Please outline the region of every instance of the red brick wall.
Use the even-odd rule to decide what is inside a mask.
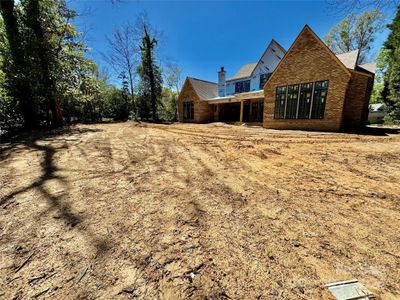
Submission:
[[[203,123],[212,122],[214,114],[213,107],[203,100],[200,99],[193,88],[189,80],[186,80],[178,98],[178,112],[179,122],[188,122]],[[183,101],[194,101],[194,120],[183,120]]]
[[[347,131],[356,131],[362,129],[365,125],[367,120],[368,114],[368,106],[372,87],[373,77],[363,73],[357,72],[351,70],[351,74],[352,74],[346,96],[345,105],[343,112],[343,119],[342,130]]]
[[[346,91],[350,76],[346,70],[338,64],[334,57],[307,27],[301,33],[271,77],[264,88],[264,117],[263,126],[267,128],[286,129],[323,130],[330,131],[339,131],[341,127],[344,103]],[[329,80],[329,84],[324,117],[323,119],[274,119],[276,87],[280,86],[318,81]]]

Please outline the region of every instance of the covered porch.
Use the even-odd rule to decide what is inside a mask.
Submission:
[[[231,123],[246,123],[261,124],[263,120],[264,104],[264,97],[262,91],[255,91],[257,92],[252,92],[237,94],[232,96],[226,97],[220,97],[207,100],[209,104],[213,106],[214,112],[214,121],[217,121]]]

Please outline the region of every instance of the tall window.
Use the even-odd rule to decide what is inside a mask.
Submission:
[[[299,85],[292,85],[288,86],[287,100],[286,109],[286,113],[285,118],[290,119],[295,119],[297,114],[297,110],[299,91]]]
[[[263,89],[264,86],[267,80],[268,80],[272,73],[268,73],[266,74],[261,74],[260,77],[260,84],[259,88],[262,89]]]
[[[282,86],[284,87],[277,87],[276,90],[275,110],[275,116],[273,116],[277,119],[283,119],[284,117],[285,106],[286,94],[286,86]]]
[[[264,102],[262,101],[258,102],[253,102],[252,105],[251,109],[252,121],[255,122],[262,122],[263,118],[263,112]]]
[[[301,84],[300,93],[299,103],[298,114],[298,118],[301,119],[307,119],[310,117],[310,113],[312,96],[313,83],[307,83],[305,84]]]
[[[324,114],[326,99],[328,88],[328,81],[320,81],[315,83],[314,89],[314,93],[312,107],[311,118],[316,119],[322,119],[324,116]]]
[[[246,80],[244,81],[236,82],[235,85],[235,93],[239,93],[248,92],[250,91],[250,80]]]
[[[183,102],[183,116],[184,120],[193,120],[194,118],[194,104],[191,100],[191,102]]]
[[[275,110],[274,119],[323,119],[327,97],[329,81],[325,80],[326,81],[321,81],[301,84],[277,87],[276,89]]]

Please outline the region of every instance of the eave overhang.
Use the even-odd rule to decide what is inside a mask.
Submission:
[[[262,90],[257,90],[259,91],[254,91],[250,92],[235,94],[231,96],[219,97],[207,99],[205,100],[210,104],[231,103],[240,102],[246,100],[264,98],[264,91]]]

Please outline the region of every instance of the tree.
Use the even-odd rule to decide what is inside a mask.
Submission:
[[[137,62],[136,61],[137,52],[135,48],[135,43],[136,45],[134,30],[132,25],[127,24],[123,26],[125,27],[115,29],[112,38],[108,38],[109,50],[108,54],[104,56],[105,59],[110,65],[119,75],[123,73],[125,77],[126,76],[129,83],[129,93],[135,119],[137,119],[137,109],[135,103],[135,98],[134,83],[135,79]]]
[[[381,94],[384,100],[395,114],[400,115],[400,7],[398,7],[396,15],[392,22],[388,27],[391,31],[385,43],[382,51],[384,64],[383,75],[384,87]]]
[[[54,126],[60,126],[65,122],[69,124],[77,121],[96,122],[102,119],[105,105],[112,89],[107,83],[106,79],[99,75],[98,67],[93,61],[85,57],[88,50],[83,39],[83,35],[77,31],[70,21],[76,17],[76,13],[68,8],[64,0],[25,0],[16,2],[0,0],[2,19],[0,23],[0,123],[2,130],[10,130],[21,127],[32,128],[46,124]]]
[[[3,19],[6,35],[6,41],[2,41],[2,55],[10,60],[8,67],[2,64],[2,68],[5,74],[5,80],[4,85],[8,87],[6,93],[13,98],[18,105],[23,117],[23,125],[27,128],[32,128],[38,126],[38,121],[36,117],[36,110],[33,101],[32,92],[29,80],[26,76],[29,64],[24,51],[25,47],[24,43],[23,36],[20,30],[21,26],[20,22],[17,17],[16,7],[13,0],[0,0],[0,6],[1,14]]]
[[[376,35],[379,32],[384,28],[384,17],[378,9],[364,12],[358,16],[353,13],[351,13],[338,24],[331,29],[329,33],[325,37],[325,41],[328,46],[334,53],[338,54],[347,52],[358,49],[360,50],[359,63],[365,63],[369,54]]]
[[[173,114],[173,119],[174,121],[178,120],[177,98],[178,98],[182,83],[182,79],[181,76],[182,70],[179,66],[172,64],[167,64],[166,70],[165,81],[169,91],[168,100],[166,104],[166,109]]]
[[[141,55],[141,63],[138,68],[138,73],[140,77],[139,88],[140,95],[142,104],[146,103],[150,103],[153,122],[158,120],[157,109],[157,104],[161,104],[162,88],[162,77],[161,68],[157,64],[154,54],[154,51],[157,44],[157,39],[150,34],[147,22],[142,23],[143,28],[142,39],[140,47]]]
[[[345,0],[347,1],[339,0],[327,0],[328,7],[331,8],[328,10],[335,12],[339,14],[347,14],[362,11],[374,9],[382,10],[387,9],[396,9],[397,6],[400,5],[400,0]]]

